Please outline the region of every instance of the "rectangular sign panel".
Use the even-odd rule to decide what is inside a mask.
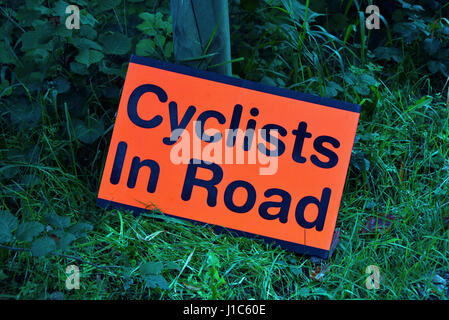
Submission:
[[[327,258],[336,222],[359,118],[360,106],[300,93],[136,56],[131,57],[98,195],[98,204],[104,207],[118,207],[142,211],[156,208],[166,214],[226,228],[248,236],[257,235],[294,251]]]

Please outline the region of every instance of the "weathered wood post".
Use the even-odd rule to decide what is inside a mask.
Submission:
[[[173,26],[174,50],[175,58],[177,62],[197,68],[205,69],[226,75],[232,75],[229,21],[228,4],[228,0],[171,0],[171,10]]]

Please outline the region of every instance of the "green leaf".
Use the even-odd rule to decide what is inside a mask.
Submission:
[[[65,250],[69,249],[72,242],[76,240],[76,236],[71,233],[64,233],[57,242],[57,249]]]
[[[45,219],[47,222],[49,224],[57,229],[63,229],[69,226],[70,224],[70,217],[64,216],[60,216],[53,212],[52,212],[45,215]]]
[[[337,83],[332,81],[328,81],[325,90],[325,95],[328,97],[334,97],[338,95],[338,91],[339,92],[343,91],[343,88]]]
[[[174,50],[174,45],[172,41],[168,41],[170,42],[167,42],[164,48],[164,57],[168,59],[171,57],[172,57]]]
[[[43,236],[33,241],[31,248],[31,252],[33,256],[39,257],[44,256],[53,251],[56,249],[56,245],[54,241],[51,237],[45,236]]]
[[[131,48],[131,39],[124,35],[120,33],[115,33],[111,34],[102,34],[99,39],[103,46],[105,54],[120,55],[125,54],[129,52]]]
[[[33,221],[31,222],[24,222],[19,225],[16,236],[18,240],[28,242],[30,242],[44,230],[44,226],[41,223]]]
[[[7,211],[0,211],[0,222],[4,223],[8,228],[12,231],[16,229],[18,225],[18,221],[16,217],[9,212]]]
[[[9,81],[7,80],[2,80],[0,84],[0,97],[3,96],[8,96],[12,94],[13,93],[13,89],[10,85]],[[0,63],[1,65],[1,61]]]
[[[145,262],[147,263],[143,263],[140,267],[140,270],[143,275],[158,275],[162,272],[163,266],[162,262]]]
[[[14,231],[17,227],[18,223],[17,218],[10,213],[6,211],[1,211],[0,214],[0,243],[8,242],[12,240],[12,231]]]
[[[377,86],[379,84],[377,80],[372,76],[369,74],[362,74],[360,77],[361,82],[370,86]]]
[[[77,223],[73,225],[70,229],[70,232],[76,236],[79,237],[85,237],[87,232],[91,231],[93,230],[93,226],[91,224],[83,222],[77,222]]]
[[[21,43],[22,41],[22,46],[21,50],[25,52],[34,49],[43,49],[48,50],[52,47],[50,42],[52,38],[48,32],[42,32],[45,30],[45,26],[40,26],[37,30],[25,32],[20,38]]]
[[[439,71],[445,74],[446,70],[446,66],[442,63],[439,61],[431,60],[427,62],[427,66],[429,70],[432,74],[437,72]]]
[[[356,77],[351,73],[347,72],[343,75],[343,80],[344,80],[346,84],[350,85],[354,85],[356,81]]]
[[[165,269],[168,270],[175,270],[180,271],[181,269],[181,268],[177,263],[173,262],[169,262],[165,265]]]
[[[70,70],[74,73],[82,75],[88,75],[89,73],[89,72],[86,65],[79,63],[75,62],[71,62],[70,65]]]
[[[8,278],[8,277],[1,269],[0,271],[0,281],[2,281]]]
[[[11,106],[11,123],[15,124],[22,128],[26,129],[35,127],[41,120],[42,114],[41,105],[37,103],[30,103],[25,100],[21,100]]]
[[[159,31],[165,31],[163,35],[169,35],[172,31],[172,24],[168,21],[163,21],[163,16],[161,12],[157,12],[156,14],[146,13],[148,12],[139,13],[139,17],[144,21],[136,27],[145,34],[149,36],[155,36],[161,32]]]
[[[72,42],[75,47],[82,51],[86,49],[92,49],[100,51],[104,50],[103,49],[99,44],[94,41],[91,40],[86,38],[74,38]]]
[[[363,95],[368,95],[370,92],[370,88],[366,85],[362,83],[363,84],[361,84],[354,86],[354,89],[358,94]]]
[[[300,21],[302,23],[306,18],[307,16],[307,22],[309,23],[313,22],[316,18],[322,15],[311,10],[310,8],[306,9],[306,6],[298,1],[295,1],[281,0],[285,9],[287,10],[291,17],[292,18],[296,21]],[[307,15],[306,13],[307,10]]]
[[[61,17],[65,17],[66,15],[66,8],[70,5],[69,3],[65,1],[59,0],[60,1],[56,1],[54,4],[53,10],[55,15]]]
[[[53,81],[55,88],[56,89],[58,93],[64,93],[70,90],[70,82],[66,79],[63,77],[59,76]]]
[[[418,5],[412,5],[407,2],[403,0],[398,0],[398,1],[402,6],[405,10],[406,9],[413,11],[424,11],[424,8],[422,6]]]
[[[29,31],[24,33],[23,33],[20,39],[22,43],[22,50],[25,51],[30,50],[36,48],[39,44],[39,33],[36,31]]]
[[[85,25],[83,27],[79,29],[80,33],[80,36],[85,38],[92,39],[90,40],[96,39],[97,35],[97,31],[93,28],[91,26]]]
[[[101,52],[95,50],[89,49],[84,49],[79,52],[79,53],[75,58],[76,61],[88,67],[92,64],[96,63],[102,60],[104,56]]]
[[[302,270],[303,269],[299,266],[295,265],[291,265],[289,266],[292,273],[297,277],[301,274]]]
[[[393,28],[394,32],[399,33],[405,41],[406,44],[411,44],[411,43],[419,38],[420,31],[418,27],[421,26],[416,22],[401,22],[403,23],[399,23],[395,24]]]
[[[86,25],[93,26],[98,22],[97,19],[86,11],[86,9],[82,9],[81,11],[80,9],[80,24],[81,26]]]
[[[121,1],[122,0],[101,0],[103,1],[98,1],[98,4],[96,8],[96,11],[100,13],[101,12],[103,12],[115,8],[120,5]]]
[[[152,56],[155,52],[155,44],[153,40],[149,39],[143,39],[139,41],[136,46],[136,54],[142,56]]]
[[[61,23],[56,27],[54,32],[53,34],[54,36],[58,36],[64,39],[70,39],[74,33],[79,31],[80,30],[74,29],[67,29],[64,22],[62,23]],[[83,25],[83,28],[79,29],[82,30],[88,26]]]
[[[374,53],[377,59],[387,60],[391,60],[392,59],[396,62],[402,62],[403,58],[401,51],[399,48],[389,47],[377,47],[374,51]]]
[[[430,56],[436,53],[440,50],[441,46],[441,44],[440,40],[432,38],[428,38],[424,40],[424,48]]]
[[[145,277],[146,285],[146,287],[153,288],[160,287],[158,288],[164,289],[168,289],[168,284],[165,278],[161,275],[149,275]]]
[[[17,12],[16,18],[19,22],[20,20],[20,24],[23,28],[25,26],[27,27],[32,26],[35,21],[40,19],[42,14],[38,11],[30,9],[25,8],[21,7]]]
[[[305,298],[309,296],[310,294],[310,289],[306,287],[304,287],[299,290],[299,294],[300,296]]]
[[[162,34],[157,34],[156,36],[155,34],[154,40],[155,44],[160,48],[162,49],[163,48],[166,41],[166,36]]]
[[[87,124],[80,120],[74,120],[74,127],[76,136],[81,142],[85,143],[90,144],[94,143],[97,139],[103,135],[104,131],[104,124],[102,120],[98,120],[93,118],[89,118]]]
[[[272,86],[276,86],[277,85],[275,81],[276,80],[272,80],[274,79],[266,75],[264,75],[262,79],[260,81],[261,83]]]
[[[4,41],[0,41],[0,64],[15,64],[15,62],[16,62],[14,57],[10,50]]]
[[[107,66],[106,61],[107,60],[102,60],[99,65],[99,71],[109,75],[115,75],[120,76],[121,72],[121,69],[118,68],[113,65],[111,67]]]

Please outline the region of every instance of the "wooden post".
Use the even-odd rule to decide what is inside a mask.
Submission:
[[[230,35],[229,25],[228,0],[171,0],[171,10],[173,27],[174,47],[175,58],[177,62],[197,68],[201,69],[205,69],[226,75],[232,76],[231,62]]]

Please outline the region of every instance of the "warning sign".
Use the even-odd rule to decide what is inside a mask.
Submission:
[[[336,222],[359,117],[360,106],[287,90],[140,57],[132,56],[126,78],[98,195],[98,204],[104,207],[119,207],[142,211],[157,208],[166,214],[227,228],[249,236],[257,235],[291,250],[327,258]]]

